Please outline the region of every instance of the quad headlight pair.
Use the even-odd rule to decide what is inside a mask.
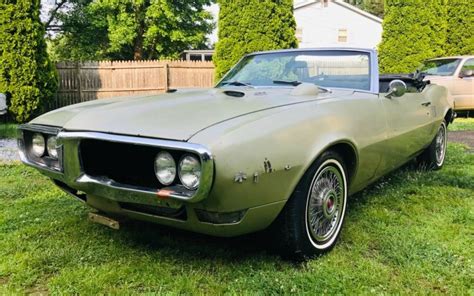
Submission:
[[[155,174],[159,182],[164,185],[167,186],[172,184],[176,178],[177,174],[183,186],[190,190],[194,190],[199,187],[201,175],[201,164],[198,158],[192,155],[188,154],[183,155],[180,160],[178,166],[172,156],[169,152],[163,151],[157,154],[154,165],[155,170]]]
[[[50,157],[54,159],[58,159],[58,155],[57,138],[56,136],[49,136],[46,140],[43,135],[39,133],[35,133],[32,137],[32,143],[31,150],[34,156],[40,158],[44,156],[46,152]]]

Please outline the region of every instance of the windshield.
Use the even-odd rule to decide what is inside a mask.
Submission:
[[[369,53],[353,51],[339,51],[335,50],[327,51],[292,51],[286,52],[266,53],[247,56],[230,71],[216,87],[221,87],[226,85],[243,86],[271,86],[275,87],[285,85],[295,86],[301,83],[311,83],[321,87],[332,88],[345,88],[363,90],[370,90],[370,78]]]
[[[449,76],[453,75],[459,65],[460,59],[439,59],[435,60],[430,60],[426,61],[422,67],[421,72],[430,75]]]

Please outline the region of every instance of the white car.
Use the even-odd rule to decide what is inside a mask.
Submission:
[[[454,101],[454,111],[474,110],[474,56],[454,56],[452,57],[446,57],[427,60],[423,66],[421,72],[426,75],[425,80],[429,80],[434,84],[445,86],[450,92]]]

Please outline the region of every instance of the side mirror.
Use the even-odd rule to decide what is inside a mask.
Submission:
[[[472,77],[474,73],[474,71],[469,69],[465,69],[464,71],[463,69],[459,75],[460,78],[468,77]]]
[[[387,95],[385,96],[388,98],[396,97],[400,97],[404,95],[407,91],[407,87],[406,83],[401,80],[399,80],[398,79],[390,82],[389,87],[389,91]]]

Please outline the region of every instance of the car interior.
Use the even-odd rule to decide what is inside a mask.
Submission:
[[[424,81],[424,75],[418,73],[413,74],[405,75],[402,74],[400,75],[381,75],[379,79],[379,93],[389,93],[389,88],[390,82],[394,80],[402,80],[407,86],[407,92],[411,93],[422,92],[426,85],[430,83],[430,81]]]

